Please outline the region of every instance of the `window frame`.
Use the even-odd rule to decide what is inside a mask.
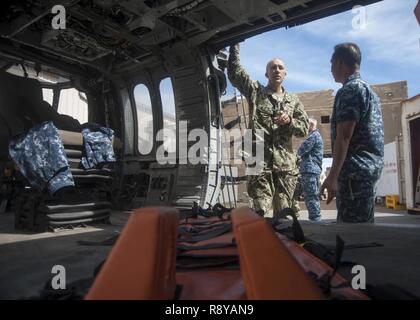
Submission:
[[[155,105],[155,96],[149,81],[147,81],[144,79],[140,79],[134,83],[129,91],[132,104],[132,109],[135,123],[135,127],[134,134],[135,134],[134,141],[134,151],[136,155],[142,158],[149,159],[154,158],[156,151],[156,140],[155,142],[157,124],[158,124],[156,111],[154,107]],[[152,136],[153,136],[152,141],[152,146],[150,152],[146,154],[141,153],[139,147],[139,121],[136,102],[135,95],[135,88],[139,85],[144,85],[148,91],[151,104],[151,109],[153,129]]]
[[[159,126],[159,129],[155,132],[158,132],[158,130],[165,129],[165,116],[164,107],[163,103],[161,85],[163,81],[169,79],[172,90],[173,98],[173,107],[175,122],[175,153],[173,153],[174,157],[177,157],[178,153],[178,143],[179,145],[178,136],[178,121],[176,104],[176,100],[175,91],[174,89],[172,77],[169,75],[165,75],[165,76],[159,79],[157,88],[158,86],[159,99],[161,118],[161,126]],[[163,144],[165,142],[163,141],[159,141],[159,146]]]

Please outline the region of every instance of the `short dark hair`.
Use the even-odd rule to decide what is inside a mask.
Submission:
[[[352,43],[348,42],[350,43],[343,43],[339,44],[334,47],[333,59],[337,58],[344,62],[348,67],[358,69],[360,68],[361,60],[361,52],[359,48],[356,44]]]

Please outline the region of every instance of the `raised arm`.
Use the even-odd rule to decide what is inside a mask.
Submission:
[[[228,77],[233,86],[239,89],[240,92],[248,99],[252,99],[252,96],[256,91],[258,87],[258,83],[255,81],[253,81],[249,75],[241,65],[239,55],[239,44],[235,44],[237,45],[230,46],[230,52],[228,62],[228,66],[227,71]]]

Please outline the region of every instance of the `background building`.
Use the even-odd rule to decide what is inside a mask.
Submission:
[[[407,99],[407,82],[405,81],[391,83],[372,85],[372,89],[377,93],[381,101],[383,121],[384,123],[384,144],[395,141],[395,138],[402,132],[401,123],[401,101]],[[308,116],[315,118],[318,122],[318,127],[323,138],[324,142],[324,157],[332,157],[330,134],[330,119],[334,102],[333,90],[323,90],[319,91],[296,93],[304,106]],[[294,149],[297,149],[304,139],[293,138]]]

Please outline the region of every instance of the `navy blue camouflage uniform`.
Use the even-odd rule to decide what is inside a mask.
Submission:
[[[63,187],[74,186],[74,181],[70,171],[66,154],[58,131],[51,121],[48,121],[30,129],[27,133],[21,134],[13,138],[9,144],[9,154],[20,171],[27,179],[32,186],[40,190],[48,189],[51,195]]]
[[[11,157],[21,173],[27,179],[31,186],[41,191],[47,189],[52,196],[61,188],[75,185],[69,166],[68,161],[61,138],[57,129],[51,121],[42,124],[31,129],[27,132],[14,137],[9,144],[9,153]],[[93,128],[85,128],[82,132],[85,150],[85,155],[82,159],[81,164],[84,169],[90,169],[102,164],[116,161],[112,143],[114,132],[112,129],[102,127],[95,125]]]
[[[299,185],[304,195],[305,202],[309,215],[309,219],[312,220],[317,221],[321,219],[320,199],[320,175],[322,171],[323,147],[323,142],[322,137],[318,130],[315,130],[310,133],[308,138],[301,145],[298,150],[298,154],[301,158],[299,171],[300,171]]]
[[[98,126],[94,128],[86,128],[82,130],[84,145],[85,156],[82,158],[81,163],[84,169],[90,169],[95,167],[98,165],[111,162],[115,162],[116,160],[113,148],[112,141],[114,136],[114,132],[111,128],[101,127]]]
[[[336,94],[331,121],[331,139],[333,148],[337,134],[337,124],[346,121],[355,121],[356,124],[353,135],[350,141],[346,157],[338,178],[337,195],[336,199],[338,212],[337,220],[344,222],[374,222],[374,204],[377,182],[382,172],[384,151],[384,140],[383,123],[380,102],[378,97],[368,84],[361,79],[359,73],[355,72]]]

